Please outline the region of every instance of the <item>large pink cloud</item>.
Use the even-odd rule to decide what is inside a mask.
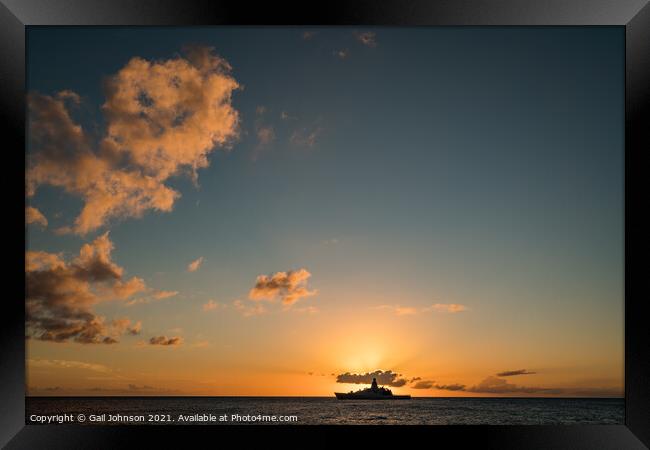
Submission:
[[[27,177],[27,195],[32,196],[40,185],[53,185],[82,198],[84,206],[72,225],[61,230],[82,234],[98,229],[113,219],[139,217],[149,210],[170,212],[180,194],[165,184],[174,175],[189,174],[196,182],[198,169],[209,166],[208,155],[218,147],[228,147],[239,135],[239,115],[230,102],[232,94],[240,86],[230,74],[231,69],[227,62],[207,48],[196,48],[186,52],[185,56],[162,61],[149,61],[135,57],[106,82],[106,100],[102,107],[106,125],[106,133],[95,142],[73,118],[71,112],[82,101],[77,94],[67,90],[51,96],[34,93],[28,95],[30,148]]]

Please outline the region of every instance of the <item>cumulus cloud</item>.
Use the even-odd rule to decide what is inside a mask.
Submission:
[[[61,231],[82,234],[98,229],[111,220],[142,216],[148,210],[170,212],[180,194],[165,184],[170,177],[186,173],[196,182],[199,169],[207,167],[209,154],[217,147],[227,147],[239,136],[239,114],[232,106],[231,95],[240,86],[230,75],[231,68],[225,60],[217,56],[208,48],[194,48],[186,51],[184,56],[166,60],[148,61],[136,56],[106,82],[106,99],[102,107],[107,132],[95,142],[72,117],[69,111],[81,102],[77,94],[66,90],[50,96],[32,92],[28,97],[30,148],[27,173],[27,194],[32,197],[40,185],[59,187],[83,200],[83,208],[71,226],[63,227]]]
[[[429,389],[433,387],[433,381],[421,380],[423,381],[418,381],[418,382],[411,386],[411,388],[416,389]]]
[[[365,45],[369,47],[375,47],[377,46],[376,37],[376,33],[372,32],[362,32],[360,33],[356,33],[356,37],[358,41]]]
[[[149,344],[152,345],[173,346],[177,346],[182,344],[184,338],[177,336],[172,337],[162,336],[157,336],[149,338]]]
[[[96,303],[108,300],[124,300],[129,296],[146,288],[143,281],[136,277],[124,281],[124,269],[113,262],[111,256],[113,245],[107,232],[92,241],[82,246],[78,256],[71,261],[65,261],[61,255],[38,251],[27,251],[25,256],[27,336],[35,339],[58,342],[73,341],[86,344],[95,343],[115,344],[119,336],[129,332],[130,320],[125,318],[111,321],[95,314],[92,309]]]
[[[274,301],[279,298],[285,306],[289,306],[297,302],[300,298],[312,296],[316,294],[317,290],[309,290],[307,286],[307,280],[311,277],[311,273],[302,267],[301,269],[296,270],[292,270],[285,272],[277,272],[270,275],[258,275],[255,286],[249,291],[249,298],[252,300],[265,300]]]
[[[30,225],[35,224],[39,225],[45,228],[48,224],[47,218],[41,213],[38,209],[31,206],[27,206],[25,210],[25,214],[26,224]]]
[[[204,260],[204,257],[199,257],[199,258],[195,260],[188,264],[187,269],[188,272],[194,272],[198,270],[201,266]]]
[[[504,377],[520,375],[536,374],[536,372],[532,372],[528,371],[525,369],[520,369],[522,370],[506,371],[495,374],[499,377]]]
[[[390,370],[387,371],[377,370],[376,371],[363,374],[355,374],[347,372],[342,374],[337,375],[336,382],[339,383],[362,384],[371,384],[373,379],[376,378],[378,385],[386,385],[396,387],[404,386],[407,382],[405,378],[400,378],[400,375]]]

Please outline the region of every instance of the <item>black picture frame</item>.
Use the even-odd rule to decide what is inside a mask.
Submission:
[[[436,446],[444,443],[455,447],[467,444],[488,448],[642,449],[650,445],[650,347],[643,305],[647,301],[641,289],[644,252],[648,240],[642,204],[645,196],[635,183],[643,179],[641,158],[650,148],[648,109],[650,94],[650,7],[647,0],[361,0],[354,1],[314,0],[301,4],[223,0],[0,0],[0,117],[5,155],[12,157],[4,173],[12,173],[11,182],[5,183],[6,203],[5,239],[8,263],[5,267],[5,280],[12,286],[11,293],[4,298],[0,342],[0,444],[9,448],[116,448],[161,442],[165,447],[198,445],[197,439],[215,439],[212,444],[221,443],[226,434],[234,435],[244,447],[251,438],[262,436],[281,445],[296,440],[314,442],[313,433],[319,433],[318,444],[338,445],[359,434],[374,441],[398,440],[414,446],[416,441]],[[574,426],[475,426],[387,427],[195,427],[191,426],[173,427],[46,425],[25,425],[25,352],[24,287],[24,243],[12,237],[26,231],[19,218],[24,216],[24,158],[25,134],[25,47],[26,27],[34,25],[88,25],[183,26],[206,25],[367,25],[424,26],[619,26],[625,28],[625,67],[626,75],[625,106],[625,425]]]

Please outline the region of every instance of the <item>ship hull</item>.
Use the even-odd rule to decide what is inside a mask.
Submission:
[[[411,395],[383,395],[379,394],[357,393],[340,393],[336,392],[335,395],[337,399],[342,400],[404,400],[411,399]]]

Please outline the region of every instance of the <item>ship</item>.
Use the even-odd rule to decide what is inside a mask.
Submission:
[[[391,390],[383,387],[379,387],[375,378],[374,377],[370,388],[363,389],[358,391],[352,391],[345,393],[335,392],[336,398],[340,400],[401,400],[410,399],[411,395],[393,395]]]

